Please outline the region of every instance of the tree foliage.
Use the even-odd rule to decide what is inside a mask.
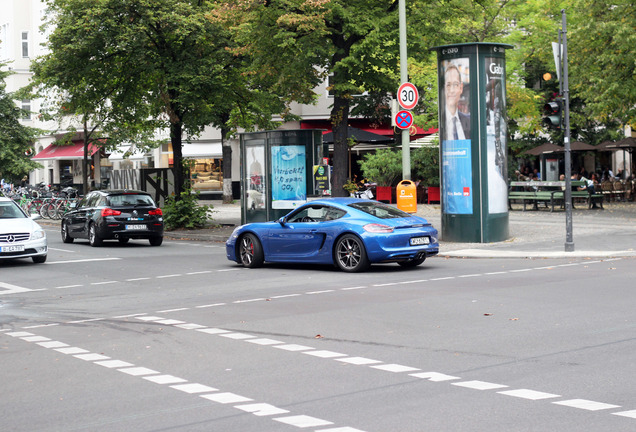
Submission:
[[[0,175],[6,179],[10,179],[15,182],[34,169],[42,166],[37,163],[30,160],[30,156],[27,155],[32,149],[33,142],[38,132],[36,129],[24,126],[19,121],[24,113],[18,108],[13,100],[13,95],[6,92],[6,85],[5,80],[10,72],[4,70],[4,64],[0,64]]]

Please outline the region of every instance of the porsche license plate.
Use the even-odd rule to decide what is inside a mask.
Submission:
[[[430,238],[428,237],[415,237],[410,239],[410,244],[411,246],[422,245],[426,245],[430,244]]]
[[[0,247],[0,252],[21,252],[25,250],[24,245],[13,245],[11,246],[6,246]]]
[[[125,228],[127,230],[146,230],[147,228],[148,227],[144,224],[136,224],[132,225],[126,225]]]

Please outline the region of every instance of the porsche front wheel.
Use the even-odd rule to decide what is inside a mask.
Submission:
[[[342,270],[346,272],[359,272],[367,269],[370,265],[364,245],[361,239],[354,235],[348,234],[343,236],[337,241],[335,249],[335,257],[336,265]]]
[[[242,265],[247,268],[253,268],[260,267],[264,261],[264,256],[262,246],[260,242],[256,236],[252,234],[246,234],[239,239],[239,257]]]

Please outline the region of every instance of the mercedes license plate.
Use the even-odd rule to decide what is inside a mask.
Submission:
[[[145,224],[135,224],[133,225],[126,225],[125,228],[127,230],[146,230],[147,228]]]
[[[0,252],[21,252],[25,250],[24,245],[14,245],[12,246],[6,246],[0,247]]]
[[[430,238],[428,237],[416,237],[410,239],[410,245],[414,246],[419,245],[426,245],[430,244]]]

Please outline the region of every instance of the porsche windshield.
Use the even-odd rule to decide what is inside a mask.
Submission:
[[[360,202],[349,204],[349,206],[353,208],[382,219],[403,218],[412,216],[410,214],[389,205],[377,202],[367,201]]]

